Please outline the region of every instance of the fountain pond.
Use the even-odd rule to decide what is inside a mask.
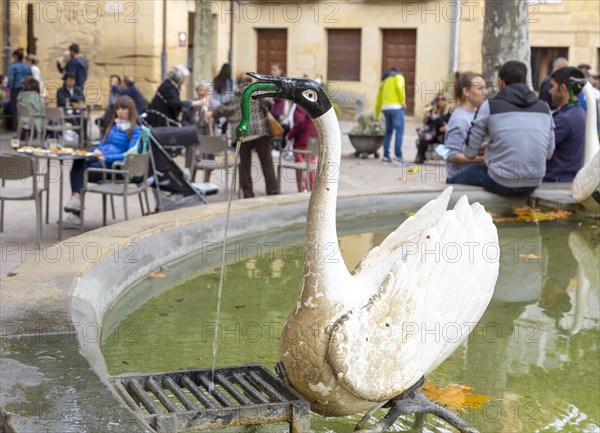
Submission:
[[[497,224],[501,246],[500,273],[491,304],[464,344],[426,379],[447,389],[447,397],[461,416],[482,432],[591,432],[600,430],[600,382],[599,267],[600,231],[593,222],[548,221],[539,223],[507,222]],[[220,251],[218,245],[210,244],[182,261],[165,266],[155,275],[140,282],[117,301],[104,317],[101,348],[109,371],[112,375],[131,372],[156,372],[211,367],[214,339]],[[229,244],[226,252],[227,264],[217,340],[218,344],[216,366],[232,366],[258,361],[272,370],[278,359],[279,337],[284,321],[294,308],[303,270],[302,243],[304,226],[294,226],[283,231],[264,233]],[[346,264],[352,266],[399,224],[397,214],[339,222],[340,243]],[[311,421],[312,432],[350,432],[361,417],[325,418],[313,415]],[[449,427],[430,416],[415,427],[413,417],[398,419],[393,431],[449,432]],[[456,385],[470,385],[474,393],[491,398],[476,409],[462,403]],[[267,425],[258,427],[226,429],[219,432],[286,432],[286,425]],[[422,338],[453,338],[452,329],[429,329]]]

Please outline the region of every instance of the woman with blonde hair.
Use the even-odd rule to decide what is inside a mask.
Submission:
[[[447,128],[447,124],[450,118],[450,106],[444,92],[438,92],[434,100],[431,104],[426,107],[423,116],[423,121],[424,125],[423,131],[420,135],[417,147],[418,149],[417,155],[415,163],[423,163],[425,160],[425,154],[429,146],[438,143],[443,143],[445,132]]]
[[[456,107],[453,109],[444,138],[444,142],[447,152],[444,158],[446,160],[447,178],[449,178],[463,169],[466,164],[482,163],[484,157],[480,156],[473,159],[468,158],[464,155],[463,150],[464,143],[467,139],[469,130],[477,109],[486,99],[487,93],[486,84],[482,75],[478,73],[468,71],[457,75],[454,87],[454,95]]]
[[[76,225],[80,224],[79,216],[80,208],[80,192],[83,187],[85,170],[90,167],[99,168],[105,166],[109,167],[116,161],[124,160],[128,150],[137,145],[142,133],[141,129],[137,124],[138,116],[134,101],[129,96],[121,96],[116,99],[114,113],[103,138],[99,146],[92,149],[97,159],[93,160],[78,159],[74,161],[70,176],[72,195],[64,207],[65,212],[70,213],[66,220],[67,224]],[[87,179],[92,182],[99,182],[103,176],[99,173],[90,172]]]

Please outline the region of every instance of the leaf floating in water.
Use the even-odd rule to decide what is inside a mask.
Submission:
[[[234,308],[239,309],[243,308],[246,306],[244,305],[237,305],[235,306],[234,307]]]
[[[500,216],[490,212],[494,222],[512,222],[517,221],[534,222],[567,219],[570,217],[571,213],[567,211],[559,209],[554,210],[550,209],[545,209],[541,210],[537,208],[531,208],[527,206],[520,208],[514,208],[513,211],[514,216]]]
[[[535,253],[521,253],[523,254],[519,254],[519,258],[522,258],[526,260],[537,260],[542,259],[542,256],[534,254]]]
[[[165,278],[167,275],[163,273],[157,272],[152,272],[147,276],[150,278]]]
[[[455,408],[468,407],[475,409],[483,409],[482,405],[487,402],[493,400],[492,398],[484,395],[479,395],[473,394],[473,388],[467,385],[452,385],[442,388],[426,380],[421,392],[428,398],[434,400],[444,405],[447,405]]]
[[[176,301],[174,302],[181,302],[185,299],[183,298],[179,298],[174,300]]]

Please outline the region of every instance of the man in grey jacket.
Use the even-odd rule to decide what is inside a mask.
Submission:
[[[463,149],[465,156],[475,158],[487,137],[488,142],[484,154],[484,164],[468,166],[462,171],[448,179],[447,183],[465,184],[481,186],[491,192],[507,196],[529,194],[541,183],[546,171],[546,160],[551,158],[555,147],[554,124],[551,112],[547,104],[539,99],[529,88],[526,83],[527,68],[524,63],[516,61],[508,61],[500,68],[498,80],[500,90],[496,97],[483,103],[476,114]]]

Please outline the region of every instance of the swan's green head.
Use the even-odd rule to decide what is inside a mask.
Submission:
[[[249,98],[257,99],[270,97],[282,99],[286,99],[297,104],[312,118],[317,118],[323,115],[332,107],[328,97],[325,91],[320,84],[310,79],[302,78],[276,77],[249,72],[247,75],[251,76],[259,81],[247,86],[242,95],[241,102],[242,118],[236,129],[238,139],[248,134],[250,111],[250,103]]]

